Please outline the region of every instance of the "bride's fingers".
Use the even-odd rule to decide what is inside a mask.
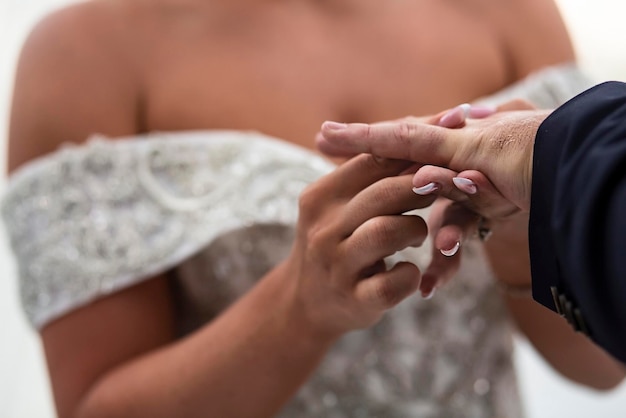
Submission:
[[[431,217],[428,222],[430,231],[433,238],[433,250],[440,253],[446,257],[453,257],[460,249],[464,240],[471,238],[475,235],[478,221],[481,217],[461,204],[441,199],[445,203],[438,206],[435,211],[431,211]]]
[[[413,215],[397,215],[395,216],[379,216],[368,220],[361,225],[344,241],[339,246],[337,255],[344,260],[353,260],[347,264],[358,267],[359,269],[368,267],[380,260],[410,246],[421,246],[428,234],[428,229],[423,218]]]
[[[497,108],[498,112],[506,111],[529,110],[534,110],[538,108],[527,100],[521,99],[514,99],[507,102],[500,104]]]
[[[475,170],[466,170],[459,173],[445,168],[434,166],[426,165],[419,168],[413,176],[413,191],[417,194],[424,195],[435,194],[466,205],[469,209],[488,218],[499,218],[508,217],[520,210],[500,193],[484,174]]]
[[[445,257],[440,253],[436,253],[425,272],[423,273],[419,288],[420,293],[423,298],[429,299],[435,294],[436,290],[440,288],[448,282],[460,268],[461,258],[460,256],[450,257]]]
[[[464,194],[466,194],[467,200],[462,199],[456,200],[457,193],[445,194],[445,190],[440,194],[454,200],[465,203],[467,207],[487,218],[494,219],[506,218],[520,211],[520,209],[503,196],[484,174],[475,170],[467,170],[458,173],[453,180],[455,187]]]
[[[382,179],[396,176],[412,165],[412,163],[407,161],[377,158],[371,155],[360,155],[343,164],[311,185],[310,188],[320,191],[320,195],[330,196],[342,199],[350,199],[364,189]]]
[[[389,309],[414,292],[417,288],[420,282],[420,270],[414,265],[407,262],[402,262],[397,264],[388,271],[382,271],[358,282],[355,289],[356,298],[374,307],[381,309]]]
[[[488,106],[472,105],[465,103],[451,109],[443,111],[436,115],[423,118],[408,117],[392,121],[390,122],[408,121],[421,122],[448,128],[460,128],[464,126],[467,119],[470,118],[478,119],[486,117],[496,113],[497,109]],[[422,165],[417,163],[407,169],[402,174],[415,173]],[[322,134],[318,133],[315,141],[319,144],[324,144],[324,140]],[[332,144],[329,144],[329,149],[334,150]],[[336,152],[341,152],[341,150],[336,150]]]
[[[333,221],[337,223],[338,230],[346,236],[350,235],[361,225],[370,219],[380,216],[391,215],[398,215],[412,210],[426,207],[431,205],[437,196],[419,196],[411,191],[411,175],[384,178],[359,192],[346,204],[341,213],[337,215]]]
[[[424,196],[432,194],[436,194],[458,202],[464,202],[470,200],[466,192],[457,188],[453,180],[457,175],[456,171],[441,167],[429,165],[425,165],[418,168],[412,179],[413,188],[412,189],[414,193]]]
[[[463,243],[474,237],[476,233],[479,216],[462,205],[445,199],[440,199],[433,207],[428,222],[430,232],[433,238],[432,259],[424,274],[420,288],[423,296],[431,295],[435,288],[442,286],[457,272],[460,266],[460,255],[463,249]]]
[[[423,297],[428,298],[432,296],[436,288],[439,288],[449,281],[459,269],[461,260],[463,233],[461,229],[455,226],[451,225],[440,228],[434,239],[440,242],[438,250],[433,244],[431,261],[425,271],[420,284],[420,291]],[[445,240],[445,244],[440,243]],[[445,248],[445,250],[440,249]]]
[[[481,119],[492,115],[498,111],[498,109],[494,107],[483,105],[476,105],[467,103],[463,103],[450,109],[445,110],[433,116],[422,118],[407,118],[396,120],[399,121],[413,121],[425,123],[453,129],[454,128],[460,128],[464,126],[467,119]]]

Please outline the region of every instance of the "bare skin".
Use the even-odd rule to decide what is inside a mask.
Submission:
[[[311,149],[321,120],[370,121],[390,119],[409,114],[428,114],[493,92],[541,67],[574,59],[572,50],[553,3],[541,0],[508,0],[506,5],[488,0],[403,2],[353,1],[292,2],[191,0],[99,0],[70,7],[48,17],[37,26],[26,43],[18,67],[10,127],[9,170],[56,149],[62,142],[81,142],[95,131],[113,137],[158,130],[227,129],[254,129]],[[410,186],[410,177],[403,176],[371,186],[375,180],[395,175],[402,170],[364,159],[313,185],[305,195],[297,242],[290,258],[262,278],[257,286],[215,320],[183,339],[174,339],[174,316],[166,279],[158,277],[95,302],[46,325],[41,332],[58,413],[60,417],[125,416],[184,416],[261,417],[274,415],[306,379],[333,342],[347,330],[371,325],[389,308],[416,289],[420,273],[410,266],[400,268],[403,286],[393,287],[386,278],[391,272],[377,271],[370,290],[356,290],[354,265],[364,267],[349,249],[365,247],[376,260],[395,248],[416,244],[425,234],[418,220],[400,220],[408,234],[388,235],[398,221],[382,208],[369,209],[352,231],[366,231],[364,242],[342,242],[340,224],[320,235],[322,221],[364,204],[357,191],[364,188],[373,194]],[[331,300],[338,293],[350,296],[352,313],[367,313],[364,323],[345,312],[331,310],[322,318],[306,309],[315,297]],[[575,375],[582,382],[599,388],[619,382],[610,365],[603,366],[602,352],[585,359],[598,367],[598,376]],[[537,346],[550,347],[575,336],[566,335],[555,341],[553,328],[567,330],[559,324],[542,323],[546,330],[525,329]],[[353,255],[342,260],[312,249],[331,245]],[[419,206],[429,201],[398,193],[397,204]],[[348,195],[337,196],[336,179],[355,186]],[[270,304],[276,308],[266,315],[257,314]],[[387,236],[385,248],[372,246]],[[321,262],[331,270],[318,271]],[[559,367],[560,358],[549,358]],[[313,273],[318,280],[305,280]],[[579,364],[566,364],[574,371]]]

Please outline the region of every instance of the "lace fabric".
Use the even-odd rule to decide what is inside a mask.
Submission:
[[[246,224],[263,223],[293,224],[297,215],[297,196],[304,186],[332,169],[332,165],[314,154],[256,133],[216,131],[153,135],[113,140],[96,137],[83,146],[69,147],[26,166],[12,177],[3,203],[2,210],[19,271],[23,305],[30,320],[37,328],[77,307],[171,268],[197,251],[218,235]]]

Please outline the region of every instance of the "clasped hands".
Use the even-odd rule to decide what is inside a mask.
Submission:
[[[288,277],[294,277],[293,294],[308,323],[330,334],[339,335],[352,329],[364,328],[376,323],[384,312],[419,289],[423,297],[429,297],[459,269],[463,241],[475,235],[480,222],[486,220],[492,224],[496,241],[499,226],[504,235],[527,235],[528,216],[531,189],[534,139],[540,124],[551,112],[536,109],[524,102],[513,101],[494,109],[463,105],[430,117],[404,119],[371,124],[324,122],[316,140],[320,150],[330,156],[352,157],[334,171],[308,187],[301,195],[295,245],[284,267]],[[423,273],[413,263],[402,262],[390,267],[385,265],[384,258],[410,246],[421,246],[430,233],[433,240],[433,255],[429,265]],[[430,206],[429,222],[408,212]]]
[[[403,173],[412,173],[411,186],[414,193],[423,196],[436,196],[444,199],[422,200],[419,207],[434,203],[427,226],[435,248],[432,262],[423,275],[419,286],[423,296],[429,295],[458,269],[458,257],[451,259],[465,239],[475,236],[479,223],[487,219],[490,224],[507,222],[516,217],[526,220],[530,205],[534,138],[541,123],[551,111],[535,109],[531,104],[518,100],[493,108],[465,104],[433,116],[422,118],[409,118],[372,124],[325,122],[316,140],[319,150],[330,156],[349,157],[363,153],[379,157],[413,162]],[[522,221],[521,233],[526,233],[526,223]]]

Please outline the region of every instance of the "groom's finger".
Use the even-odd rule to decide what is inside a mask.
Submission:
[[[335,153],[340,152],[348,154],[367,153],[386,158],[406,160],[443,166],[449,165],[460,145],[462,136],[454,135],[456,131],[408,120],[398,121],[400,122],[371,124],[342,124],[334,122],[326,122],[322,125],[321,136],[318,141],[318,146],[324,153],[327,148]]]

